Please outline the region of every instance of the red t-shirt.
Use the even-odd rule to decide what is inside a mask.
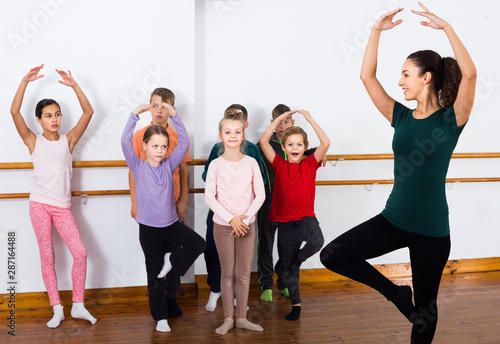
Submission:
[[[315,186],[316,172],[320,165],[315,158],[314,154],[301,161],[300,163],[291,163],[276,154],[271,166],[275,173],[275,180],[269,221],[282,222],[297,221],[302,219],[307,216],[314,216]]]

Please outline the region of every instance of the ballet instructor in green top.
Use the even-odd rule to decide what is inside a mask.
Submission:
[[[321,261],[328,269],[374,288],[391,301],[412,324],[411,343],[432,343],[438,319],[437,298],[441,276],[450,252],[448,209],[445,190],[446,176],[452,153],[460,135],[470,115],[474,99],[476,80],[476,69],[470,56],[450,24],[429,11],[425,6],[419,3],[423,11],[412,10],[412,13],[428,19],[421,22],[423,26],[442,31],[448,38],[456,58],[443,57],[431,50],[418,51],[408,56],[401,69],[401,78],[398,85],[403,89],[405,100],[415,100],[418,106],[412,110],[397,102],[386,93],[376,76],[378,46],[381,33],[402,23],[402,19],[393,21],[402,8],[394,10],[380,17],[372,28],[361,68],[361,78],[368,93],[376,107],[394,128],[393,144],[395,184],[382,213],[339,236],[321,251]],[[413,292],[410,286],[396,286],[365,260],[408,246],[411,261]]]

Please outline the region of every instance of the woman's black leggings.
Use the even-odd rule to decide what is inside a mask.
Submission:
[[[438,315],[437,304],[438,291],[442,273],[448,258],[451,245],[449,236],[439,238],[426,236],[402,230],[392,224],[382,215],[377,216],[357,226],[336,238],[321,251],[321,262],[330,270],[372,287],[390,300],[397,291],[397,286],[366,261],[367,259],[374,258],[401,248],[408,247],[410,255],[415,306],[424,317],[424,325],[413,326],[411,337],[411,343],[431,343],[436,329]]]

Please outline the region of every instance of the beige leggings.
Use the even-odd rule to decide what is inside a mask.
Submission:
[[[249,225],[250,228],[245,236],[236,239],[231,233],[232,226],[224,226],[214,223],[214,237],[218,253],[221,266],[221,288],[223,309],[225,318],[234,316],[234,303],[233,298],[235,294],[237,303],[236,312],[236,318],[246,318],[246,313],[249,290],[251,267],[253,258],[255,241],[255,228],[254,223]]]

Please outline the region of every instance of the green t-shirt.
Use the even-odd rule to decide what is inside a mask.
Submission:
[[[432,237],[443,237],[449,234],[448,207],[446,197],[446,176],[453,151],[464,126],[458,128],[453,106],[447,109],[441,109],[424,119],[414,119],[412,110],[397,102],[393,110],[392,125],[395,130],[392,145],[394,156],[394,170],[395,182],[391,193],[382,214],[387,220],[399,228],[408,231]]]

